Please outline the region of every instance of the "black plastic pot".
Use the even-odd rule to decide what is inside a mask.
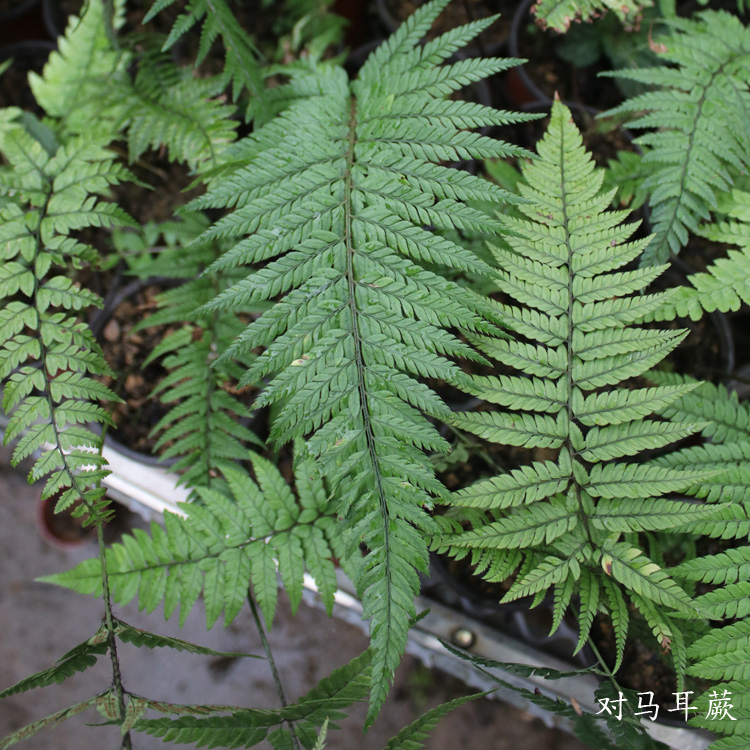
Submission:
[[[23,15],[31,11],[39,2],[39,0],[17,0],[16,2],[11,4],[10,8],[0,13],[0,23],[6,23]]]
[[[174,286],[174,279],[160,277],[145,279],[135,279],[123,284],[123,277],[118,272],[111,283],[109,292],[105,297],[103,307],[92,315],[89,321],[89,326],[100,344],[105,336],[105,331],[116,309],[124,302],[148,286],[156,284],[164,286]],[[166,459],[136,450],[123,443],[108,433],[105,437],[105,444],[110,445],[120,453],[131,459],[147,465],[166,467],[174,465],[178,459],[174,458]],[[99,425],[91,425],[91,429],[99,433]]]

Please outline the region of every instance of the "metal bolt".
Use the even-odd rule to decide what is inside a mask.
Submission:
[[[468,649],[472,647],[476,639],[475,634],[467,628],[459,627],[452,633],[452,640],[454,644],[464,649]]]

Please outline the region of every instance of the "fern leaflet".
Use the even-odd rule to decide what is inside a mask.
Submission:
[[[571,23],[577,21],[588,21],[606,11],[614,13],[618,19],[629,27],[638,25],[643,8],[653,6],[652,0],[579,0],[538,0],[532,8],[538,24],[544,28],[551,28],[562,33],[566,32],[569,28]]]

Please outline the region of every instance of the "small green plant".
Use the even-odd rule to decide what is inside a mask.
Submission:
[[[104,625],[50,668],[3,690],[0,697],[62,682],[106,655],[112,664],[112,686],[1,741],[3,749],[92,706],[121,729],[125,749],[136,731],[195,746],[250,747],[266,741],[279,750],[325,747],[349,705],[369,700],[368,728],[382,707],[417,613],[414,602],[431,550],[467,559],[488,581],[512,580],[504,600],[552,597],[553,629],[572,611],[583,649],[597,616],[612,624],[617,648],[613,665],[599,657],[600,697],[615,697],[628,634],[645,631],[670,658],[680,691],[699,678],[713,683],[696,704],[705,708],[711,690],[732,690],[741,713],[748,688],[749,448],[747,409],[722,386],[673,373],[669,358],[687,334],[679,328],[657,328],[652,322],[747,304],[745,172],[750,158],[748,31],[737,16],[716,10],[681,19],[669,2],[658,3],[664,21],[649,41],[659,65],[616,73],[646,88],[613,109],[634,116],[640,152],[625,154],[606,171],[595,168],[567,106],[556,100],[537,156],[498,137],[498,129],[536,118],[456,98],[461,89],[507,71],[517,60],[455,56],[496,19],[475,21],[423,42],[448,0],[426,2],[352,74],[328,51],[343,25],[322,3],[291,3],[275,63],[269,64],[226,0],[154,1],[142,23],[173,13],[166,40],[148,29],[136,38],[124,32],[126,0],[88,0],[40,74],[28,80],[43,117],[13,107],[0,111],[0,372],[14,463],[35,456],[30,478],[98,529],[99,556],[43,580],[103,599]],[[136,630],[115,616],[111,605],[131,601],[184,619],[202,596],[209,628],[220,618],[229,624],[247,603],[262,638],[273,625],[279,578],[296,610],[306,572],[312,576],[330,614],[336,589],[335,561],[354,582],[370,625],[371,648],[290,706],[279,683],[279,709],[177,705],[130,693],[124,688],[118,643],[212,653],[183,641]],[[76,272],[118,263],[117,252],[137,275],[167,275],[175,282],[140,328],[164,324],[170,330],[150,356],[168,371],[152,393],[167,409],[153,432],[191,494],[179,513],[106,547],[101,528],[111,512],[102,482],[108,470],[101,449],[116,394],[98,378],[114,376],[84,318],[103,301],[81,285]],[[169,165],[182,164],[200,194],[162,223],[142,225],[118,206],[118,185],[144,186],[134,172],[159,152]],[[537,694],[525,697],[567,718],[594,747],[656,747],[635,714],[619,725]],[[696,234],[742,247],[679,289],[653,291],[670,258]],[[450,493],[435,468],[490,455],[491,443],[527,450],[529,458]],[[564,32],[572,21],[610,9],[627,27],[649,3],[538,3],[534,12],[540,23]],[[437,721],[471,695],[429,711],[389,742],[387,750],[420,748]],[[745,721],[699,716],[693,722],[730,736],[712,748],[742,747],[749,735]],[[504,177],[507,188],[456,166],[459,161],[514,160],[487,171]],[[611,203],[650,208],[651,234]],[[475,396],[481,407],[461,412],[449,408],[457,392]],[[722,539],[727,549],[700,555],[701,543]],[[131,256],[164,237],[160,253]],[[507,672],[529,675],[535,668],[499,664]],[[177,64],[191,48],[195,61]]]

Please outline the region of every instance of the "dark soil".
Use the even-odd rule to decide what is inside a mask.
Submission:
[[[100,338],[107,361],[116,374],[116,378],[102,377],[102,381],[113,389],[125,401],[111,406],[112,416],[117,428],[112,436],[132,450],[151,455],[157,438],[150,436],[152,429],[169,410],[169,406],[161,404],[157,398],[149,396],[167,372],[160,363],[152,363],[144,367],[144,362],[156,346],[176,328],[167,326],[147,328],[133,333],[133,328],[156,309],[156,296],[164,289],[154,286],[147,286],[119,305],[108,322],[104,325]]]

